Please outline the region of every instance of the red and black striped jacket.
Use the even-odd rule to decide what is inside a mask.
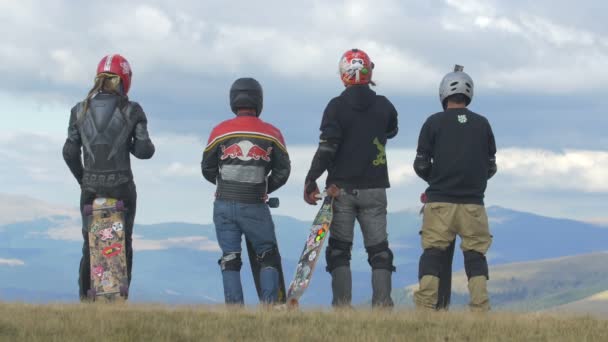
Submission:
[[[211,183],[217,184],[217,199],[232,200],[244,203],[259,203],[265,201],[266,195],[276,190],[287,182],[291,169],[289,157],[282,134],[278,129],[254,116],[237,116],[236,118],[222,122],[212,130],[206,147],[204,151],[201,166],[203,176]]]

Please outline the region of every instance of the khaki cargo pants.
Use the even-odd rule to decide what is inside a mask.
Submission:
[[[435,248],[445,251],[458,234],[461,238],[461,250],[466,251],[475,251],[485,255],[492,242],[492,235],[490,234],[487,214],[484,206],[472,204],[458,204],[437,202],[426,204],[424,208],[423,224],[421,232],[422,244],[423,249]],[[414,300],[417,308],[429,308],[434,309],[438,298],[439,278],[432,275],[424,275],[420,280],[419,289],[414,292]],[[474,311],[486,311],[490,309],[487,287],[487,278],[483,276],[474,276],[469,279],[468,286],[470,297],[469,307]]]

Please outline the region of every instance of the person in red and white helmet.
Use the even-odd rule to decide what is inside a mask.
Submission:
[[[84,100],[76,104],[71,110],[68,129],[68,136],[63,148],[63,156],[65,161],[81,188],[80,207],[82,212],[84,205],[91,204],[96,197],[110,197],[123,200],[127,209],[125,216],[125,237],[128,275],[130,282],[132,263],[132,232],[136,209],[136,190],[131,169],[130,154],[140,159],[149,159],[154,155],[155,148],[149,136],[146,116],[142,108],[138,103],[130,101],[127,95],[131,87],[132,71],[129,62],[120,54],[112,54],[102,58],[98,65],[93,87]],[[79,280],[80,299],[84,300],[90,287],[90,269],[88,236],[85,216],[83,215],[82,233],[84,238],[83,253],[80,265]]]
[[[374,65],[369,56],[364,51],[357,49],[353,49],[344,53],[339,63],[339,70],[341,78],[345,86],[358,85],[366,85],[370,84],[374,86],[376,85],[372,80],[372,76]]]
[[[387,204],[386,193],[389,183],[385,147],[387,140],[394,137],[398,133],[397,111],[389,100],[370,89],[370,85],[374,85],[372,78],[374,65],[370,58],[363,50],[351,49],[344,53],[339,62],[339,71],[341,80],[346,88],[341,95],[332,99],[326,107],[320,127],[321,132],[319,146],[305,180],[304,199],[309,204],[316,204],[319,191],[316,181],[324,172],[328,172],[326,187],[334,185],[340,188],[339,195],[334,201],[334,214],[326,253],[327,271],[331,273],[333,298],[332,306],[349,306],[352,298],[352,286],[350,264],[355,218],[359,223],[362,230],[369,263],[372,269],[372,282],[373,288],[372,307],[392,306],[391,291],[392,274],[395,270],[393,263],[393,254],[389,247],[387,237],[386,208]]]

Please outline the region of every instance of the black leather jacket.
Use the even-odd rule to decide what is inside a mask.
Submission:
[[[220,199],[229,200],[245,203],[263,203],[266,195],[276,190],[287,182],[291,169],[290,161],[281,132],[276,128],[254,116],[239,116],[233,119],[225,121],[214,128],[210,135],[207,146],[204,151],[201,166],[203,176],[209,181],[217,185],[216,197]]]
[[[72,108],[70,118],[68,130],[68,136],[63,148],[63,157],[74,176],[83,189],[91,192],[102,193],[106,191],[133,181],[129,153],[140,159],[148,159],[153,156],[155,149],[147,130],[147,119],[142,108],[138,103],[129,101],[127,97],[106,93],[100,93],[90,100],[88,109],[83,114],[84,102],[80,102]],[[84,162],[81,157],[81,151],[84,151]]]

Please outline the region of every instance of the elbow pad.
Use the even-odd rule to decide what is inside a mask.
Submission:
[[[332,162],[334,159],[338,149],[338,145],[334,143],[332,143],[328,141],[322,141],[319,145],[318,152],[319,150],[319,156],[323,161],[328,162]]]
[[[414,170],[419,177],[426,181],[427,181],[430,176],[432,168],[432,163],[429,156],[417,154],[414,164]]]
[[[322,140],[319,144],[318,149],[313,158],[312,164],[307,176],[306,179],[307,182],[311,181],[315,181],[319,177],[327,170],[333,161],[337,152],[339,145],[325,140]]]
[[[399,130],[398,127],[395,127],[394,129],[389,132],[386,133],[386,135],[387,139],[391,139],[396,136]]]

